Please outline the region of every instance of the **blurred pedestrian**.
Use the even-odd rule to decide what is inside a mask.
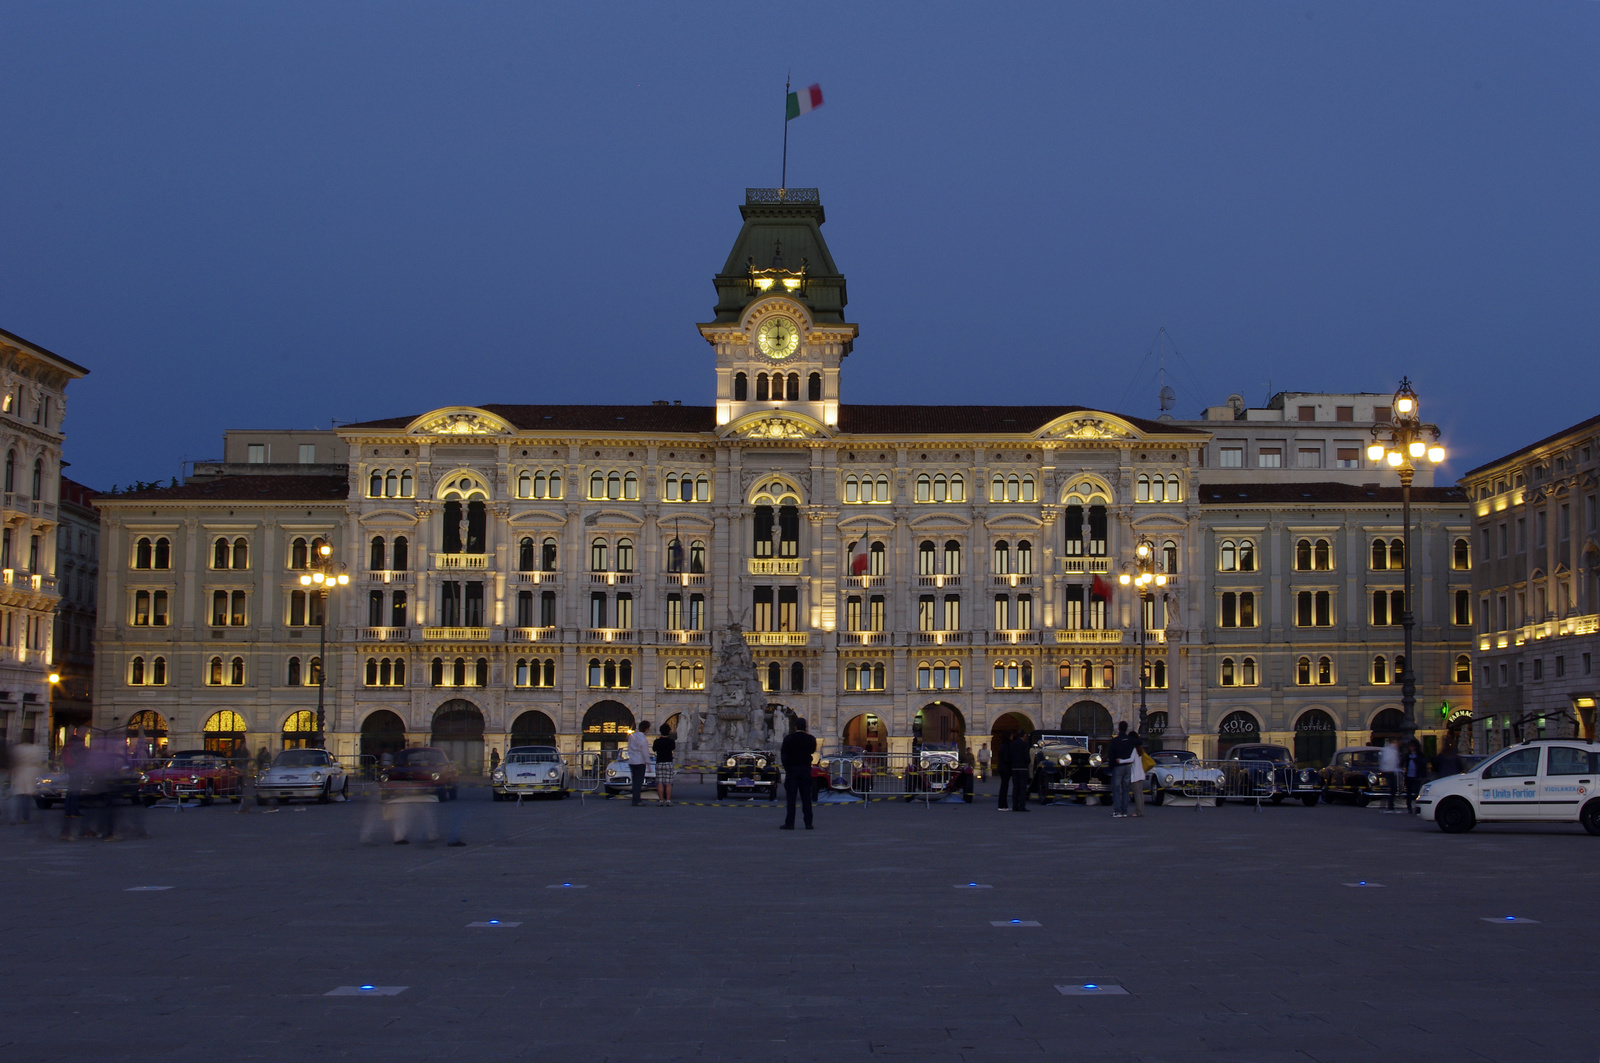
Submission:
[[[996,746],[994,760],[995,773],[1000,783],[998,805],[1000,811],[1008,811],[1008,795],[1010,764],[1010,732],[1002,732],[996,736]]]
[[[10,785],[11,805],[9,819],[12,824],[28,823],[31,819],[31,812],[37,793],[37,784],[45,759],[45,751],[41,746],[31,743],[20,743],[10,750]]]
[[[272,758],[267,745],[263,743],[256,757],[256,766],[258,774],[266,771],[271,765]]]
[[[1134,806],[1133,816],[1142,817],[1144,813],[1145,799],[1145,784],[1147,773],[1155,764],[1144,749],[1141,736],[1135,731],[1132,736],[1135,742],[1135,754],[1130,766],[1130,782]]]
[[[674,772],[674,754],[676,741],[672,729],[669,725],[663,724],[652,746],[655,757],[658,801],[662,808],[671,805],[672,788]]]
[[[1007,776],[1011,793],[1011,810],[1015,812],[1028,812],[1027,799],[1032,753],[1032,742],[1029,734],[1019,731],[1014,733],[1006,748],[1008,767]],[[1003,787],[1001,801],[1004,809],[1005,791]]]
[[[1379,762],[1379,769],[1385,780],[1386,796],[1386,806],[1383,812],[1391,814],[1398,811],[1395,807],[1395,798],[1400,782],[1401,759],[1398,739],[1391,739],[1384,743],[1380,751]]]
[[[1113,818],[1129,818],[1128,801],[1131,776],[1131,766],[1137,754],[1137,737],[1129,734],[1126,721],[1119,721],[1117,734],[1107,746],[1106,759],[1111,767],[1111,779],[1114,805]]]
[[[1425,768],[1425,759],[1419,742],[1413,738],[1409,743],[1403,755],[1403,767],[1405,790],[1406,813],[1412,813],[1415,807],[1414,803],[1418,796],[1424,780]]]
[[[626,753],[631,776],[631,804],[635,807],[642,805],[642,790],[650,755],[648,740],[648,734],[651,724],[648,720],[640,724],[638,729],[630,734],[626,746]]]
[[[491,773],[498,769],[501,762],[501,758],[497,747],[491,748],[490,759],[490,763]]]
[[[802,804],[805,829],[813,829],[812,781],[811,774],[812,761],[817,749],[816,739],[808,733],[806,719],[797,716],[792,719],[790,734],[786,735],[780,747],[780,761],[782,766],[786,798],[786,819],[779,829],[794,830],[797,796]]]
[[[86,766],[86,750],[83,745],[81,736],[75,731],[67,736],[60,758],[61,769],[65,776],[64,812],[61,836],[62,840],[69,841],[75,840],[81,828],[81,805]]]
[[[977,777],[980,779],[987,778],[992,755],[991,754],[989,743],[984,743],[979,749],[977,756]]]
[[[1433,772],[1436,779],[1462,773],[1462,762],[1454,739],[1446,743],[1442,751],[1435,756],[1433,762]]]

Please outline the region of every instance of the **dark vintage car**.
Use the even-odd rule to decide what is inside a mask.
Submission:
[[[392,763],[381,768],[379,774],[380,798],[387,799],[430,794],[441,801],[452,799],[458,795],[458,769],[443,750],[431,747],[414,747],[400,750],[392,755]]]
[[[100,804],[106,801],[119,802],[125,800],[134,805],[144,800],[140,792],[142,773],[126,758],[118,756],[109,765],[101,764],[79,768],[87,774],[84,784],[88,792],[80,792],[80,799],[86,804]],[[72,784],[72,775],[64,769],[46,771],[37,779],[34,800],[39,809],[48,809],[59,803],[64,803]],[[87,775],[91,772],[100,772],[104,775]]]
[[[145,804],[149,805],[162,798],[196,798],[204,805],[211,805],[218,797],[225,797],[235,804],[242,800],[242,775],[223,754],[201,749],[176,752],[160,766],[148,768],[140,775],[140,794]]]
[[[918,794],[960,794],[970,804],[972,800],[974,773],[971,767],[961,762],[959,748],[955,743],[923,742],[914,747],[912,759],[907,768],[907,800],[912,800]]]
[[[857,791],[864,792],[869,787],[871,778],[864,748],[859,746],[843,745],[837,753],[823,755],[813,767],[813,800],[827,789],[842,792]]]
[[[726,752],[718,763],[716,782],[716,799],[721,800],[730,796],[765,797],[771,801],[776,798],[781,781],[781,774],[776,754],[770,751],[754,750],[740,750]]]
[[[1223,756],[1223,769],[1227,778],[1227,793],[1232,796],[1258,800],[1267,799],[1276,805],[1288,798],[1297,798],[1308,807],[1316,805],[1320,799],[1323,787],[1321,775],[1316,769],[1296,767],[1291,751],[1285,746],[1261,743],[1248,743],[1230,747]]]
[[[1088,738],[1081,735],[1070,735],[1053,732],[1036,732],[1030,759],[1030,787],[1042,803],[1048,803],[1055,797],[1070,797],[1085,804],[1091,796],[1097,796],[1103,805],[1111,802],[1110,770],[1100,753],[1091,751]]]
[[[1381,750],[1378,746],[1345,747],[1337,751],[1329,764],[1321,770],[1322,796],[1324,800],[1343,799],[1350,800],[1359,806],[1366,806],[1374,797],[1383,797],[1398,791],[1391,790],[1396,781],[1379,770]]]

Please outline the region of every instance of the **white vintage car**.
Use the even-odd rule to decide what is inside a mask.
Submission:
[[[1205,766],[1199,763],[1195,754],[1185,750],[1165,750],[1151,753],[1155,766],[1146,773],[1145,785],[1151,804],[1162,804],[1169,791],[1173,796],[1184,797],[1221,795],[1224,791],[1224,773],[1218,768]]]
[[[257,804],[266,804],[270,798],[282,802],[298,798],[327,803],[334,794],[347,795],[348,777],[342,765],[325,750],[304,748],[282,751],[275,759],[269,768],[258,777],[255,786]]]
[[[627,760],[623,758],[611,762],[606,767],[604,779],[604,790],[608,796],[631,795],[632,779]],[[656,769],[655,758],[651,755],[646,766],[643,789],[654,792],[656,785]]]
[[[557,748],[549,746],[517,746],[509,749],[502,764],[491,773],[493,800],[515,800],[522,796],[552,796],[563,799],[568,793],[566,768]]]
[[[1433,780],[1422,787],[1417,803],[1422,819],[1434,821],[1443,832],[1459,833],[1471,830],[1478,822],[1578,822],[1592,835],[1600,835],[1600,744],[1571,740],[1534,740],[1510,748],[1465,773]]]

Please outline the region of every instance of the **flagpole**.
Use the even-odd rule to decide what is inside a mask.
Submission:
[[[780,183],[780,192],[786,188],[786,170],[788,111],[787,101],[790,88],[792,75],[786,75],[785,96],[785,103],[784,107],[785,113],[784,125],[782,169]]]

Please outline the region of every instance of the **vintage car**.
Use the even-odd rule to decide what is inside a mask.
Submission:
[[[347,794],[349,780],[344,768],[331,754],[321,749],[302,748],[281,751],[269,767],[258,776],[255,786],[256,803],[264,805],[272,798],[280,803],[298,798],[326,803],[336,794],[343,796]]]
[[[1578,822],[1590,835],[1600,835],[1600,798],[1595,789],[1600,780],[1600,743],[1548,739],[1531,741],[1509,748],[1472,770],[1425,783],[1417,800],[1419,814],[1449,834],[1470,831],[1479,822]]]
[[[242,800],[242,775],[223,754],[201,749],[180,751],[174,754],[162,765],[146,769],[140,776],[140,796],[147,806],[163,798],[198,798],[203,805],[210,805],[217,797],[225,797],[235,804]]]
[[[84,802],[99,802],[107,798],[114,801],[125,800],[132,804],[141,803],[140,785],[141,773],[123,758],[118,758],[108,781],[91,783],[90,788],[97,792],[81,795]],[[70,786],[71,776],[66,770],[53,770],[43,774],[37,779],[34,797],[36,807],[47,810],[57,803],[64,803]]]
[[[1227,793],[1232,796],[1258,800],[1266,798],[1276,805],[1291,797],[1297,798],[1308,807],[1318,804],[1322,791],[1322,778],[1316,769],[1296,767],[1291,751],[1286,746],[1261,743],[1247,743],[1230,747],[1223,756],[1223,769],[1227,777]]]
[[[1031,751],[1030,764],[1031,788],[1041,802],[1047,804],[1056,796],[1071,797],[1083,804],[1092,796],[1097,796],[1103,805],[1111,802],[1110,771],[1100,753],[1089,750],[1089,739],[1081,735],[1068,735],[1052,732],[1037,732]]]
[[[1339,749],[1329,764],[1321,770],[1322,800],[1329,801],[1338,798],[1350,800],[1364,808],[1372,799],[1400,793],[1394,787],[1396,780],[1380,771],[1380,747],[1358,746]]]
[[[1149,754],[1156,764],[1146,773],[1145,786],[1151,804],[1163,804],[1168,795],[1179,797],[1217,796],[1225,791],[1225,773],[1220,769],[1201,764],[1194,753],[1186,750],[1164,750]]]
[[[625,757],[607,763],[605,771],[603,787],[606,794],[611,797],[631,795],[632,779],[629,765]],[[654,793],[656,785],[656,770],[655,759],[652,755],[646,763],[643,790]]]
[[[431,795],[442,801],[458,797],[458,769],[443,750],[431,747],[411,747],[394,752],[391,763],[380,768],[379,777],[380,798],[385,800],[418,795]]]
[[[770,751],[743,750],[726,752],[718,763],[716,782],[716,793],[718,801],[733,796],[767,797],[770,801],[776,798],[781,782],[781,774],[776,754]]]
[[[870,769],[867,764],[865,751],[861,746],[845,745],[836,754],[824,754],[813,768],[813,800],[826,789],[844,792],[855,790],[864,791],[870,780]]]
[[[515,800],[521,797],[548,796],[559,798],[567,797],[568,787],[566,768],[558,749],[552,746],[518,746],[508,749],[504,762],[490,774],[493,801]]]
[[[974,772],[972,767],[961,762],[959,748],[955,743],[942,743],[926,742],[914,747],[912,761],[907,768],[907,790],[912,795],[923,793],[961,794],[969,804],[972,799]]]

